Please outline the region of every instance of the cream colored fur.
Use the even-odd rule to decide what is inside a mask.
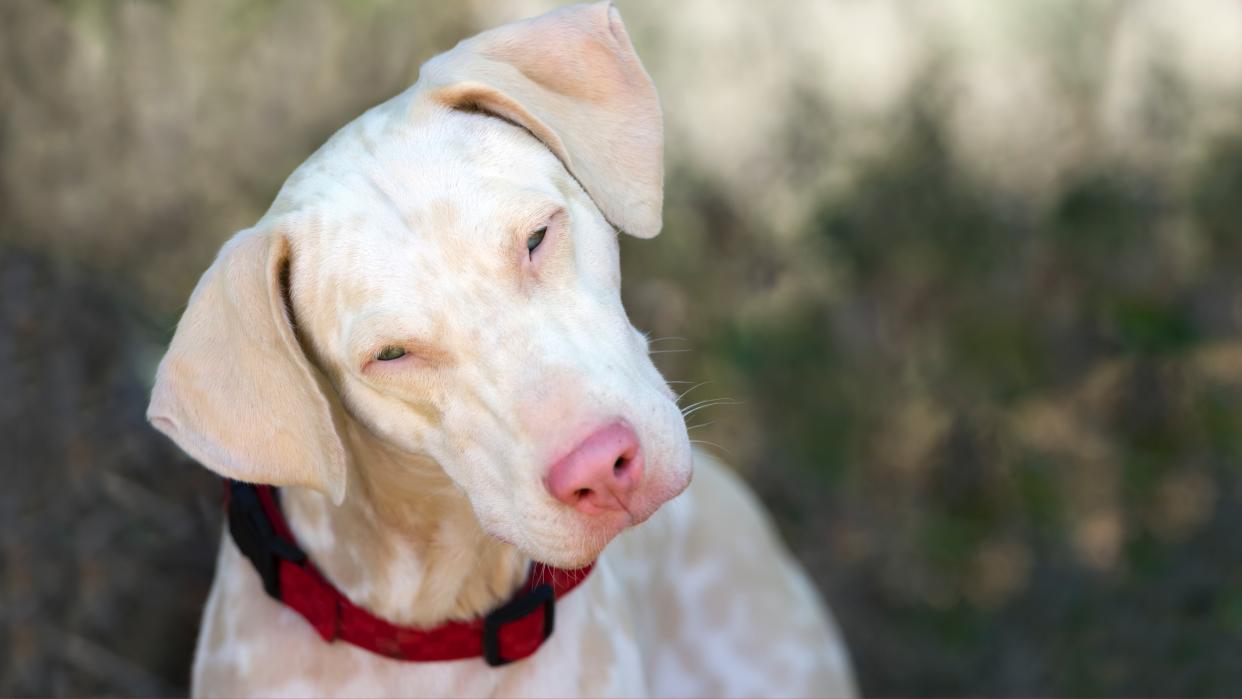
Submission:
[[[558,603],[556,633],[534,657],[496,670],[475,659],[441,664],[396,662],[342,643],[325,644],[299,616],[264,595],[255,573],[225,536],[192,676],[195,695],[613,696],[838,695],[853,693],[852,679],[841,640],[806,579],[783,550],[753,497],[722,467],[691,450],[679,409],[622,308],[616,230],[648,238],[660,230],[662,132],[658,99],[614,8],[604,3],[570,8],[484,33],[427,63],[414,87],[344,127],[289,178],[265,218],[227,243],[196,289],[157,375],[149,415],[153,424],[206,466],[230,478],[281,485],[290,526],[313,560],[352,601],[395,623],[425,625],[482,614],[510,596],[533,560],[568,568],[599,560],[589,580]],[[542,484],[548,466],[594,430],[616,419],[628,422],[639,439],[646,464],[642,482],[626,512],[589,516],[556,501]],[[406,351],[399,360],[376,359],[385,346]],[[543,227],[543,244],[529,254],[526,239]]]

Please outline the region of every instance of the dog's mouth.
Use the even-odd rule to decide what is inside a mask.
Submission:
[[[627,530],[648,521],[668,502],[686,490],[692,479],[692,471],[686,468],[685,475],[666,485],[655,489],[633,507],[624,510],[592,515],[577,513],[571,515],[574,521],[566,526],[570,531],[572,544],[567,545],[562,541],[545,546],[513,532],[502,531],[500,526],[484,526],[486,533],[493,538],[517,549],[534,562],[565,569],[575,569],[591,564],[615,538]]]
[[[521,543],[515,536],[490,528],[485,530],[489,536],[518,550],[533,561],[542,564],[567,569],[580,568],[593,562],[610,542],[624,531],[648,519],[655,510],[635,516],[628,513],[615,513],[604,522],[596,518],[576,528],[573,545],[555,544],[544,547],[535,542]]]

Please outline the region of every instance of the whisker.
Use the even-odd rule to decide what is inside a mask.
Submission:
[[[731,398],[725,397],[727,398],[720,398],[706,399],[692,404],[682,409],[683,415],[688,414],[688,411],[719,404],[737,404],[738,402]]]
[[[704,402],[683,410],[683,419],[688,417],[693,414],[707,408],[718,406],[731,406],[742,405],[743,403],[739,401],[727,400],[717,400],[719,401]]]
[[[670,340],[684,341],[688,341],[687,338],[676,336],[664,336],[666,337],[655,338],[648,340],[648,343],[652,343],[665,341]]]
[[[675,402],[679,403],[687,394],[700,387],[704,386],[708,384],[713,383],[712,381],[706,381],[697,383],[677,396]],[[677,382],[680,383],[691,383],[689,382]]]
[[[691,444],[709,445],[717,448],[723,451],[727,454],[732,455],[730,451],[726,448],[714,442],[709,441],[705,440],[689,440]]]
[[[699,401],[683,408],[682,411],[688,410],[704,404],[710,403],[719,399],[708,399]]]
[[[692,430],[701,428],[709,426],[717,422],[713,420],[714,421],[710,421],[703,423],[698,424],[691,426],[687,426],[687,432]]]
[[[651,350],[647,351],[649,355],[661,354],[666,353],[683,353],[693,351],[687,347],[682,349]]]

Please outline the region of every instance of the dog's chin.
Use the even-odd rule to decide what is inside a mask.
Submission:
[[[516,549],[524,556],[533,562],[561,569],[570,570],[581,568],[593,563],[605,547],[624,527],[611,534],[603,536],[584,532],[583,536],[571,542],[558,542],[554,544],[545,544],[538,542],[519,542],[516,537],[490,529],[486,530],[488,535],[501,542]]]
[[[599,556],[608,544],[622,532],[647,517],[637,518],[627,513],[617,513],[606,517],[584,517],[572,527],[574,534],[566,539],[547,546],[518,546],[523,553],[536,562],[563,569],[576,569],[592,564]]]
[[[625,530],[643,523],[656,513],[665,503],[679,495],[689,486],[692,476],[692,469],[686,469],[660,486],[650,490],[630,510],[592,515],[570,513],[563,530],[570,535],[558,541],[541,541],[529,532],[501,531],[502,527],[484,525],[484,529],[492,537],[519,550],[523,555],[535,562],[563,569],[576,569],[592,564],[609,543]]]
[[[574,532],[572,536],[560,541],[531,541],[527,536],[497,531],[493,528],[484,528],[491,537],[515,548],[534,562],[562,569],[570,570],[584,567],[593,563],[608,544],[623,531],[646,520],[658,508],[654,508],[649,512],[640,513],[636,516],[623,512],[604,517],[583,517],[568,527]]]
[[[688,476],[683,482],[670,489],[666,494],[628,512],[619,512],[604,516],[581,516],[576,528],[576,536],[570,541],[547,547],[531,546],[517,546],[526,556],[539,563],[563,569],[577,569],[593,563],[609,543],[627,529],[642,524],[658,511],[664,502],[681,493],[689,484]]]
[[[597,551],[586,551],[576,554],[569,554],[562,552],[542,556],[526,553],[533,562],[564,570],[576,570],[592,564],[596,561],[604,547],[600,547]]]

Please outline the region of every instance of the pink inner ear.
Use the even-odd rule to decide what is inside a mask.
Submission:
[[[546,146],[562,163],[572,175],[574,171],[568,153],[560,138],[544,124],[513,99],[488,86],[475,83],[467,83],[437,90],[432,97],[448,108],[463,111],[483,113],[504,120],[527,130]]]

